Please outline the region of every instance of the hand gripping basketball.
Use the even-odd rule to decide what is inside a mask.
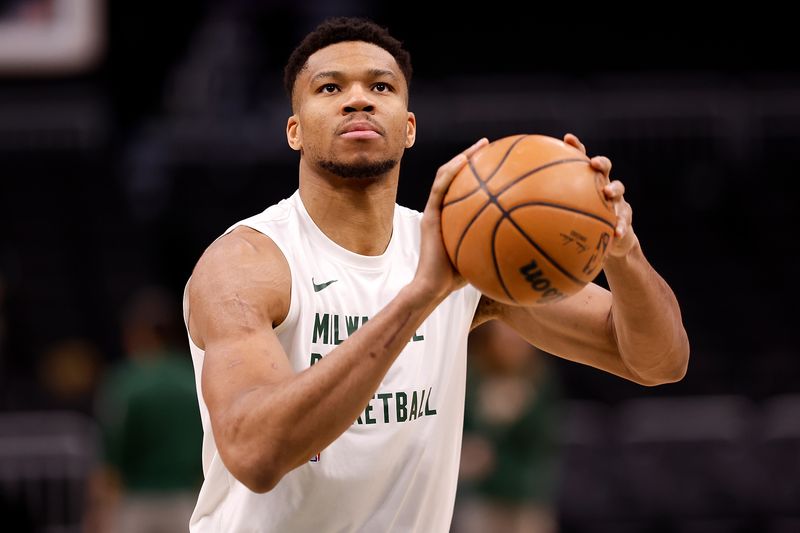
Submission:
[[[618,218],[613,240],[608,252],[608,256],[623,257],[639,242],[632,228],[632,206],[624,199],[625,185],[619,180],[610,181],[611,161],[605,156],[595,156],[590,159],[590,163],[593,168],[603,173],[608,183],[604,186],[603,191],[606,197],[613,205]],[[564,136],[564,142],[579,149],[582,153],[586,155],[586,148],[575,135],[569,133]]]
[[[427,294],[443,297],[464,285],[466,280],[455,270],[446,253],[442,242],[441,219],[441,207],[444,196],[456,174],[463,168],[469,158],[480,149],[488,144],[488,139],[482,138],[473,145],[440,167],[437,172],[423,215],[421,223],[421,245],[419,262],[415,276],[415,280]]]
[[[476,152],[452,180],[443,204],[441,219],[444,242],[448,254],[460,274],[484,294],[498,301],[519,305],[542,304],[557,301],[577,292],[597,276],[614,241],[618,219],[614,204],[603,191],[608,184],[607,173],[597,170],[583,151],[558,139],[540,135],[516,135],[497,140]]]

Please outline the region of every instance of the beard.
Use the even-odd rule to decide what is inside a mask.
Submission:
[[[399,162],[395,159],[387,159],[382,161],[370,162],[348,163],[337,162],[330,160],[323,160],[319,162],[319,166],[340,178],[349,179],[370,179],[377,178],[385,174],[395,167]]]

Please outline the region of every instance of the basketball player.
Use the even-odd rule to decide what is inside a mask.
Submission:
[[[284,75],[294,111],[285,128],[289,146],[299,152],[299,191],[261,213],[236,224],[206,249],[187,284],[185,310],[204,429],[203,460],[205,479],[190,526],[191,532],[447,532],[451,521],[459,462],[465,389],[465,355],[469,330],[488,320],[501,319],[531,343],[548,352],[648,386],[680,380],[688,361],[688,343],[674,294],[645,259],[631,225],[631,207],[623,200],[624,185],[615,180],[604,189],[620,216],[614,244],[604,268],[612,293],[592,283],[571,298],[546,306],[528,308],[503,305],[484,296],[460,277],[448,260],[441,238],[440,207],[449,183],[470,155],[488,142],[484,138],[439,168],[423,214],[395,204],[400,158],[415,142],[416,118],[408,109],[410,55],[383,29],[363,19],[333,19],[309,34],[291,55]],[[607,176],[612,166],[608,159],[595,156],[592,165]],[[564,140],[586,152],[577,138],[568,134]]]

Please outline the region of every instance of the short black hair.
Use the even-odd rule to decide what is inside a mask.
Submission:
[[[297,76],[305,66],[310,55],[321,49],[333,44],[348,41],[362,41],[376,45],[384,49],[394,57],[406,80],[406,84],[410,85],[412,70],[410,54],[403,48],[402,43],[391,35],[388,30],[367,19],[348,17],[337,17],[327,19],[310,32],[292,52],[284,69],[284,86],[291,101]]]

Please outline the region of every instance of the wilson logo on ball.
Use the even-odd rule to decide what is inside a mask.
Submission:
[[[539,301],[543,303],[546,301],[549,302],[566,297],[559,290],[553,287],[551,281],[545,277],[541,269],[539,269],[536,261],[532,259],[528,264],[520,268],[520,271],[526,280],[534,290],[542,293]]]

